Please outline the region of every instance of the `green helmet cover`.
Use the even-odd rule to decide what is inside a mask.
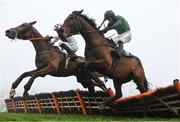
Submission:
[[[113,18],[114,20],[115,16],[115,15],[113,11],[111,10],[107,10],[104,15],[104,19]]]

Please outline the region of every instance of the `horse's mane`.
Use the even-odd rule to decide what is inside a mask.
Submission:
[[[91,18],[84,14],[81,14],[81,17],[86,21],[92,26],[93,26],[93,28],[97,29],[97,24],[95,23],[95,19]]]
[[[99,31],[98,27],[97,29],[97,24],[95,23],[95,19],[91,18],[84,14],[79,15],[87,22],[95,29]],[[100,33],[104,38],[104,36],[100,31]]]

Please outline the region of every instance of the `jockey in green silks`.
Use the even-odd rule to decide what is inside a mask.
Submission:
[[[126,53],[123,49],[123,44],[130,42],[132,36],[130,32],[130,27],[126,19],[125,20],[122,16],[118,15],[115,15],[113,11],[111,10],[107,10],[109,11],[106,11],[104,15],[104,19],[100,26],[99,25],[99,29],[105,21],[108,20],[109,22],[106,28],[100,31],[103,33],[105,33],[109,30],[115,29],[118,34],[119,35],[114,38],[112,38],[112,39],[116,45],[116,47],[115,47],[120,57],[125,53]]]

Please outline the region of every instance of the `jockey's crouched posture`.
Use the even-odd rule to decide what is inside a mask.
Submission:
[[[53,44],[59,40],[60,40],[59,45],[60,46],[62,51],[65,50],[64,52],[66,53],[68,58],[77,58],[77,55],[75,54],[78,50],[78,48],[77,41],[71,36],[67,38],[66,39],[67,42],[65,42],[61,41],[61,38],[56,36],[54,37],[52,37],[50,43]],[[54,29],[55,31],[57,27],[58,29],[57,24]]]
[[[126,53],[123,49],[123,44],[130,42],[132,35],[131,37],[130,27],[127,21],[123,17],[119,15],[115,15],[113,11],[111,10],[107,10],[109,11],[106,11],[104,15],[104,19],[102,23],[99,28],[100,28],[103,23],[107,20],[109,21],[108,25],[107,26],[105,29],[101,30],[102,33],[106,33],[108,30],[115,29],[118,34],[118,36],[112,39],[116,45],[116,47],[115,47],[120,57]]]

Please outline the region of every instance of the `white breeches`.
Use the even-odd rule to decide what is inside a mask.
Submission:
[[[123,42],[123,44],[127,43],[131,41],[132,36],[130,32],[131,31],[128,31],[124,33],[118,35],[117,37],[111,39],[115,42],[116,45],[120,43],[118,42]]]

